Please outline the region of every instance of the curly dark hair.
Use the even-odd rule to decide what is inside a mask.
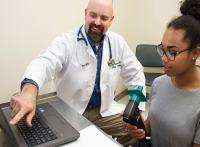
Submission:
[[[182,16],[180,16],[172,20],[167,26],[167,28],[172,28],[176,30],[183,30],[185,34],[184,35],[183,41],[188,41],[190,45],[191,50],[199,45],[200,45],[200,0],[185,0],[182,4],[180,8],[180,12],[182,13]]]

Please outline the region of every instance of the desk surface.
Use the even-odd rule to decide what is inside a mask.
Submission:
[[[80,131],[86,128],[91,125],[95,125],[92,123],[80,114],[67,104],[61,100],[61,99],[56,96],[56,93],[48,93],[50,94],[46,94],[39,96],[38,96],[37,100],[37,104],[41,104],[47,102],[49,102],[53,107],[53,108],[61,114],[76,130]],[[9,139],[1,129],[0,130],[0,146],[12,147],[12,145],[9,140]],[[120,144],[108,136],[106,133],[99,129],[99,130],[114,142],[120,146],[122,147]],[[71,117],[72,116],[74,117]]]

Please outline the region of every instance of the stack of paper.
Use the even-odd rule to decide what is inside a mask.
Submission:
[[[80,132],[80,138],[77,140],[67,144],[60,146],[61,147],[117,147],[121,146],[119,145],[111,140],[111,139],[106,136],[99,130],[93,125],[92,125],[88,127],[78,132]]]

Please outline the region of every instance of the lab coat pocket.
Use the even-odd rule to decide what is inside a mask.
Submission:
[[[113,97],[114,99],[114,92],[116,88],[118,81],[120,73],[120,71],[115,69],[111,69],[111,71],[109,71],[109,79],[110,93],[110,97]]]

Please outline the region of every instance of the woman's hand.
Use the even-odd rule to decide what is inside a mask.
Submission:
[[[125,126],[125,130],[129,132],[132,137],[138,140],[139,140],[145,137],[145,133],[147,133],[142,129],[137,129],[137,127],[133,125],[127,124]]]

